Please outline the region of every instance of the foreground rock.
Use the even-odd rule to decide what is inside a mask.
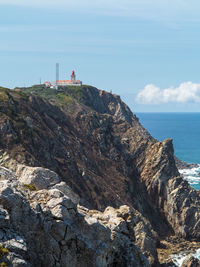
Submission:
[[[189,255],[184,261],[181,266],[182,267],[199,267],[200,265],[200,259],[199,261],[196,257],[195,259],[192,255]]]
[[[4,171],[10,174],[1,179],[0,184],[0,245],[9,251],[1,260],[5,262],[10,266],[67,266],[71,267],[80,266],[150,266],[147,259],[135,245],[134,223],[134,215],[128,206],[123,206],[118,209],[109,207],[103,212],[87,209],[74,203],[69,196],[76,196],[72,191],[68,195],[69,189],[63,193],[59,188],[55,188],[55,183],[51,186],[46,186],[51,184],[52,177],[58,177],[56,174],[46,169],[31,168],[23,166],[22,176],[17,178],[14,174],[11,178],[11,172],[3,168]],[[39,184],[49,188],[31,191],[20,181],[33,183],[35,181]],[[57,181],[59,186],[60,179],[58,178]],[[43,184],[44,179],[48,182]]]

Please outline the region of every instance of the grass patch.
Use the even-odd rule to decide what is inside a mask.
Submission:
[[[4,248],[1,244],[0,247],[0,258],[1,258],[7,255],[9,251],[7,250],[9,249]]]
[[[25,188],[31,191],[37,191],[37,187],[36,189],[35,185],[31,184],[23,184]]]
[[[5,262],[1,262],[0,265],[0,267],[7,267],[7,264]]]
[[[52,88],[48,88],[44,85],[35,85],[31,87],[14,88],[21,90],[17,93],[27,94],[31,94],[39,96],[44,99],[46,99],[55,104],[57,100],[58,102],[62,104],[73,104],[74,102],[75,101],[84,104],[88,106],[92,106],[91,104],[91,100],[88,94],[88,89],[91,89],[95,87],[93,87],[88,85],[76,86],[58,86],[58,90]]]
[[[24,95],[28,94],[32,94],[37,95],[44,99],[50,99],[54,98],[57,92],[55,89],[47,88],[45,87],[47,86],[39,85],[35,85],[35,86],[24,88],[17,88],[15,89],[19,89],[21,90],[17,93],[26,94]]]
[[[0,89],[0,101],[3,102],[8,102],[9,100],[9,98],[6,92],[5,91],[1,91]]]
[[[56,96],[57,99],[61,102],[65,104],[72,104],[73,102],[73,98],[67,95],[62,93],[58,93]]]
[[[15,91],[15,93],[19,95],[21,98],[26,99],[27,99],[27,94],[25,92],[21,91]]]
[[[21,130],[25,129],[26,125],[27,124],[23,121],[13,121],[13,124],[16,129]]]
[[[6,256],[8,253],[9,252],[7,248],[4,248],[1,244],[0,246],[0,259]],[[0,265],[0,267],[7,267],[7,264],[5,262],[1,262]]]
[[[87,95],[85,90],[84,87],[80,86],[70,86],[72,87],[68,86],[70,87],[66,87],[65,92],[66,90],[66,93],[70,95],[72,97],[78,100],[79,101],[87,101],[88,96]]]

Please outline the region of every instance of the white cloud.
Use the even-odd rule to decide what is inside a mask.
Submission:
[[[136,100],[137,102],[145,104],[158,104],[174,102],[179,103],[188,103],[186,102],[200,103],[200,84],[196,84],[191,82],[185,82],[178,85],[180,86],[176,88],[172,87],[164,89],[159,88],[152,84],[150,84],[146,85],[144,89],[137,94]]]

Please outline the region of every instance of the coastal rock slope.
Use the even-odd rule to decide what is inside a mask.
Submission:
[[[1,168],[0,195],[0,250],[5,252],[0,254],[0,260],[4,261],[9,266],[84,266],[145,266],[149,266],[148,261],[134,244],[135,238],[133,227],[133,215],[128,206],[122,206],[118,209],[107,207],[103,213],[77,205],[78,198],[68,186],[59,181],[57,174],[46,169],[40,168],[29,168],[24,166],[22,175],[18,176],[5,168]],[[32,188],[30,185],[21,183],[26,177],[27,171],[32,179]],[[54,186],[50,181],[55,180]],[[43,183],[46,177],[45,184]],[[36,186],[39,185],[40,189]]]
[[[128,231],[133,230],[134,234],[126,233],[131,244],[137,244],[148,260],[150,264],[158,264],[156,249],[160,240],[173,235],[182,238],[199,240],[200,234],[200,197],[179,174],[175,163],[173,147],[171,138],[159,143],[142,127],[137,118],[121,100],[119,96],[108,93],[90,86],[59,88],[59,90],[47,89],[41,86],[37,86],[30,88],[23,88],[13,91],[4,88],[0,89],[0,164],[9,169],[18,177],[16,183],[34,185],[35,190],[45,190],[49,193],[56,184],[60,184],[58,190],[64,186],[69,188],[63,194],[71,192],[69,198],[75,198],[79,205],[84,206],[81,213],[76,207],[76,211],[87,218],[86,211],[98,209],[87,222],[94,220],[100,228],[98,216],[105,216],[112,206],[113,213],[119,212],[121,206],[130,210],[135,221]],[[31,171],[27,166],[34,167],[40,167],[49,169],[42,179],[32,181]],[[36,192],[32,201],[41,204]],[[31,206],[28,195],[23,193],[25,201]],[[50,171],[54,172],[58,175],[51,178]],[[33,177],[40,171],[35,169]],[[41,189],[50,182],[50,186]],[[17,229],[17,225],[12,228]]]

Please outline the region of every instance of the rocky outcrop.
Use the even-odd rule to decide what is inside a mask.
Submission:
[[[169,189],[168,200],[166,206],[166,211],[168,219],[172,226],[176,234],[182,237],[191,239],[195,238],[199,239],[200,235],[199,231],[200,225],[200,202],[198,193],[188,185],[188,182],[179,177],[169,181]]]
[[[173,151],[172,140],[168,139],[163,142],[155,143],[152,147],[147,157],[146,168],[142,169],[141,177],[146,184],[148,193],[151,197],[152,203],[161,210],[163,215],[171,226],[176,235],[186,238],[190,238],[199,237],[200,217],[200,201],[198,193],[193,189],[189,186],[188,182],[184,180],[180,177],[175,165],[173,158]]]
[[[118,209],[109,207],[103,212],[88,209],[78,205],[78,206],[72,201],[71,196],[76,196],[68,186],[68,191],[62,190],[62,187],[55,187],[55,182],[59,186],[60,180],[56,173],[42,168],[32,168],[23,166],[22,171],[18,171],[17,175],[4,168],[0,168],[4,174],[1,178],[0,185],[0,245],[9,251],[1,260],[5,261],[10,266],[79,266],[150,266],[147,259],[142,254],[135,244],[134,224],[134,216],[129,207],[123,206]],[[40,189],[35,188],[35,191],[31,191],[20,181],[30,183],[35,182],[37,187],[39,184]]]
[[[146,256],[149,261],[150,265],[158,264],[157,245],[159,241],[159,237],[155,231],[153,230],[151,225],[149,221],[140,214],[137,210],[133,210],[134,228],[135,239],[135,243],[140,249],[142,253]]]
[[[61,181],[58,175],[54,172],[49,170],[50,169],[45,169],[40,167],[34,168],[28,167],[21,165],[19,165],[16,172],[16,175],[19,176],[19,181],[23,184],[30,184],[34,185],[36,190],[44,189],[48,189],[57,184],[61,182]]]

